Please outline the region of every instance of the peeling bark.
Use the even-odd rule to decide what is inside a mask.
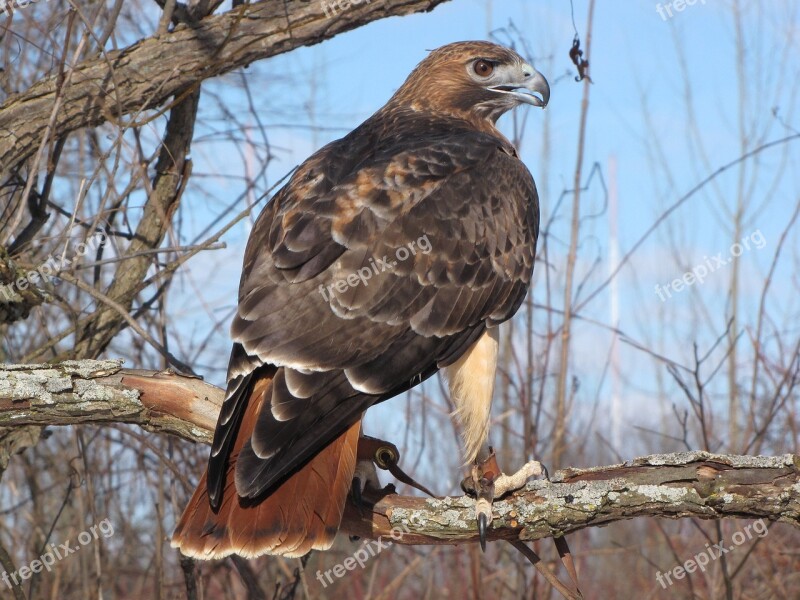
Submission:
[[[4,365],[0,371],[0,427],[40,426],[103,423],[133,423],[151,431],[169,433],[191,441],[210,443],[224,392],[217,387],[204,383],[200,379],[176,375],[168,371],[160,372],[123,369],[121,360],[75,360],[56,364],[20,365]]]
[[[766,519],[800,526],[800,456],[789,454],[777,457],[720,455],[700,452],[649,455],[621,464],[583,469],[570,468],[556,472],[550,481],[531,481],[525,488],[494,504],[494,518],[488,539],[527,540],[559,536],[578,530],[636,517],[694,518],[709,519],[734,518]],[[118,360],[81,360],[48,365],[4,365],[0,371],[0,428],[87,423],[121,422],[137,424],[151,431],[168,433],[197,442],[210,443],[224,391],[198,379],[164,372],[123,369]],[[367,538],[394,535],[397,542],[405,544],[451,544],[477,541],[473,500],[468,497],[424,498],[366,493],[365,500],[372,510],[359,511],[348,504],[341,530]]]

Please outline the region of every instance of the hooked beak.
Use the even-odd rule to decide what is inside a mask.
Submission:
[[[512,95],[519,103],[524,103],[543,108],[547,105],[550,97],[550,89],[547,81],[542,74],[537,71],[531,66],[527,64],[522,64],[519,73],[519,78],[515,81],[493,86],[487,89],[497,92]],[[541,97],[534,95],[538,93]]]

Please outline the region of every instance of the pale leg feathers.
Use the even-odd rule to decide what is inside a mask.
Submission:
[[[487,330],[456,362],[444,369],[444,373],[449,385],[451,398],[456,407],[455,414],[462,428],[462,433],[465,449],[465,465],[474,462],[487,438],[491,414],[491,407],[496,373],[499,344],[499,326]]]

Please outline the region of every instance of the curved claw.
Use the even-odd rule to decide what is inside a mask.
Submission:
[[[352,481],[351,492],[353,503],[359,512],[359,514],[363,516],[363,505],[364,507],[361,481],[360,477],[356,476]],[[360,540],[360,536],[354,535],[350,535],[349,538],[351,542],[356,542]]]
[[[482,551],[485,552],[486,546],[487,531],[492,520],[492,514],[491,501],[486,497],[480,497],[476,503],[475,511],[479,535],[479,540]]]
[[[487,515],[483,513],[479,513],[477,518],[477,522],[479,535],[479,540],[482,552],[485,552],[486,548],[486,535],[488,520]]]
[[[352,479],[352,496],[353,502],[359,511],[359,513],[363,515],[363,508],[364,504],[363,501],[361,479],[357,476]]]

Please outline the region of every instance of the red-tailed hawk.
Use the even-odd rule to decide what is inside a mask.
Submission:
[[[229,363],[227,394],[218,420],[208,468],[177,526],[171,543],[187,555],[207,559],[235,553],[249,558],[266,553],[298,556],[332,546],[354,475],[361,418],[370,406],[396,396],[444,368],[464,435],[466,462],[484,460],[497,358],[498,325],[515,315],[531,281],[539,222],[538,197],[533,179],[510,142],[494,127],[499,116],[522,103],[545,107],[550,96],[546,79],[514,51],[488,42],[461,42],[438,48],[420,63],[387,104],[347,136],[329,144],[305,161],[260,214],[247,244],[232,335],[234,343]],[[484,539],[486,514],[478,519]]]

